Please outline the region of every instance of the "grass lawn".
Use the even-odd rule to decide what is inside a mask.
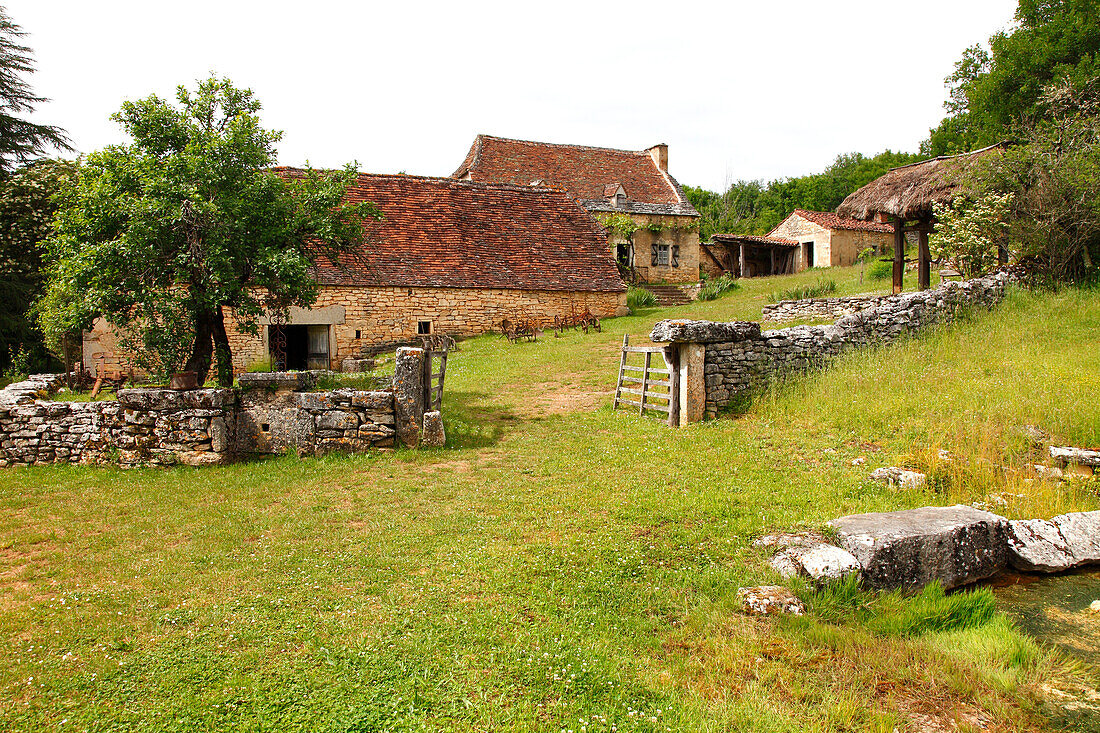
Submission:
[[[755,281],[719,300],[607,321],[604,331],[511,345],[497,335],[471,339],[450,359],[444,409],[449,445],[443,450],[301,460],[286,458],[214,469],[129,470],[51,467],[0,471],[0,728],[7,730],[149,730],[880,731],[1093,729],[1097,668],[1026,636],[996,609],[992,591],[876,597],[845,586],[821,593],[799,587],[812,609],[807,618],[754,619],[737,612],[737,587],[778,580],[750,540],[769,530],[819,526],[842,513],[979,501],[1008,516],[1048,516],[1072,509],[1100,509],[1097,483],[1049,484],[1017,471],[1030,457],[1020,426],[1035,423],[1070,444],[1100,446],[1099,291],[1012,295],[996,312],[887,349],[847,356],[827,372],[774,388],[743,413],[678,430],[608,407],[623,333],[643,337],[658,318],[758,319],[766,293],[816,279],[805,274]],[[926,490],[898,492],[864,480],[871,468],[902,460],[933,476]],[[841,295],[859,291],[856,271],[830,271]]]

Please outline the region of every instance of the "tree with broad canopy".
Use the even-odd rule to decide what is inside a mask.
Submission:
[[[337,264],[339,255],[364,244],[363,221],[382,218],[372,202],[347,202],[345,194],[357,175],[352,164],[339,171],[320,172],[307,168],[303,175],[286,178],[272,172],[281,133],[261,128],[258,113],[261,107],[250,90],[236,88],[231,81],[211,76],[192,91],[180,85],[175,106],[155,96],[125,104],[114,116],[133,141],[128,145],[112,146],[87,156],[70,184],[60,192],[56,233],[48,243],[51,265],[47,292],[39,306],[41,325],[54,344],[66,335],[89,328],[101,315],[115,328],[121,345],[133,354],[136,365],[162,378],[178,370],[194,371],[202,384],[216,358],[218,384],[231,385],[234,371],[225,320],[230,309],[240,331],[257,334],[260,316],[280,317],[292,306],[310,307],[319,293],[313,274],[318,257]]]

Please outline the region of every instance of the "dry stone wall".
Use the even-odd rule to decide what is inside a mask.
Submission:
[[[38,375],[0,391],[0,467],[57,463],[140,465],[221,465],[252,455],[294,452],[300,455],[319,455],[334,451],[361,452],[395,445],[395,438],[408,447],[418,447],[424,400],[419,379],[397,380],[389,391],[344,390],[312,391],[314,376],[308,372],[242,375],[240,389],[204,389],[181,391],[165,389],[119,389],[117,401],[83,402],[49,401],[48,396],[63,382],[57,375]],[[398,368],[407,360],[417,369],[423,360],[421,349],[401,349],[398,356]],[[394,407],[399,404],[421,410],[421,415],[405,415],[405,421],[397,421]],[[440,418],[439,441],[443,436]]]
[[[835,319],[873,307],[892,296],[886,295],[859,295],[855,296],[830,298],[813,298],[781,301],[763,306],[762,321],[783,322],[798,320]]]
[[[933,324],[950,321],[967,308],[991,308],[1003,299],[1008,285],[1016,277],[1008,270],[964,282],[947,282],[935,289],[884,297],[870,307],[841,317],[831,326],[797,326],[784,329],[762,331],[756,323],[725,324],[700,321],[664,321],[656,324],[651,335],[653,341],[679,346],[700,345],[705,351],[701,377],[705,391],[705,413],[712,416],[742,395],[762,386],[780,375],[814,368],[850,349],[891,342]],[[692,376],[680,379],[690,393]]]

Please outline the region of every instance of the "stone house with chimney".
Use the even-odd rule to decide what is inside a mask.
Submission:
[[[478,135],[463,162],[451,177],[460,180],[530,186],[545,186],[562,190],[572,196],[608,230],[608,241],[622,272],[628,279],[646,283],[690,284],[699,281],[700,249],[698,234],[698,214],[668,169],[668,145],[658,144],[642,152],[564,144],[555,144]]]
[[[816,267],[847,266],[855,264],[861,252],[869,246],[876,254],[888,252],[893,245],[893,229],[888,223],[843,217],[831,212],[821,212],[797,209],[766,235],[771,238],[798,242],[794,272]]]
[[[355,357],[377,345],[407,342],[433,333],[465,337],[499,329],[504,318],[546,326],[587,312],[600,318],[627,314],[624,283],[607,248],[605,232],[573,198],[557,189],[401,175],[360,174],[348,193],[350,200],[375,202],[385,219],[365,223],[365,244],[334,262],[319,259],[315,273],[321,292],[312,309],[291,308],[287,319],[262,319],[259,335],[244,334],[229,317],[227,327],[237,372],[271,356],[284,369],[338,369],[344,358]],[[90,370],[103,365],[126,371],[128,366],[109,325],[101,318],[83,338],[85,364]],[[297,169],[279,168],[280,175],[298,175]]]

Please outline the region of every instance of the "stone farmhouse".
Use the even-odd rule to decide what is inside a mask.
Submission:
[[[605,226],[617,215],[628,217],[635,231],[624,234],[614,226],[608,227],[608,240],[624,275],[632,281],[648,283],[689,284],[699,281],[700,248],[698,234],[698,214],[668,170],[668,145],[660,144],[643,151],[634,151],[517,140],[478,134],[463,163],[451,177],[461,180],[529,186],[546,186],[562,190],[571,195]]]
[[[400,175],[360,174],[348,198],[374,202],[385,216],[383,221],[366,223],[365,245],[335,262],[320,260],[315,274],[321,286],[319,299],[311,309],[292,308],[286,320],[262,320],[259,335],[242,333],[230,317],[227,326],[237,372],[273,355],[281,369],[339,369],[343,358],[358,357],[372,347],[411,341],[431,334],[476,335],[500,328],[503,319],[546,326],[587,312],[600,318],[626,314],[624,282],[607,247],[605,232],[573,198],[558,189]],[[127,365],[108,324],[100,319],[83,338],[85,366],[91,370],[102,364],[126,371]],[[280,175],[299,175],[297,169],[279,168]]]
[[[861,252],[870,246],[877,254],[888,252],[893,243],[893,228],[883,221],[867,221],[839,216],[831,212],[820,212],[797,209],[767,235],[767,237],[794,241],[799,244],[796,272],[815,267],[848,266],[855,264]]]

